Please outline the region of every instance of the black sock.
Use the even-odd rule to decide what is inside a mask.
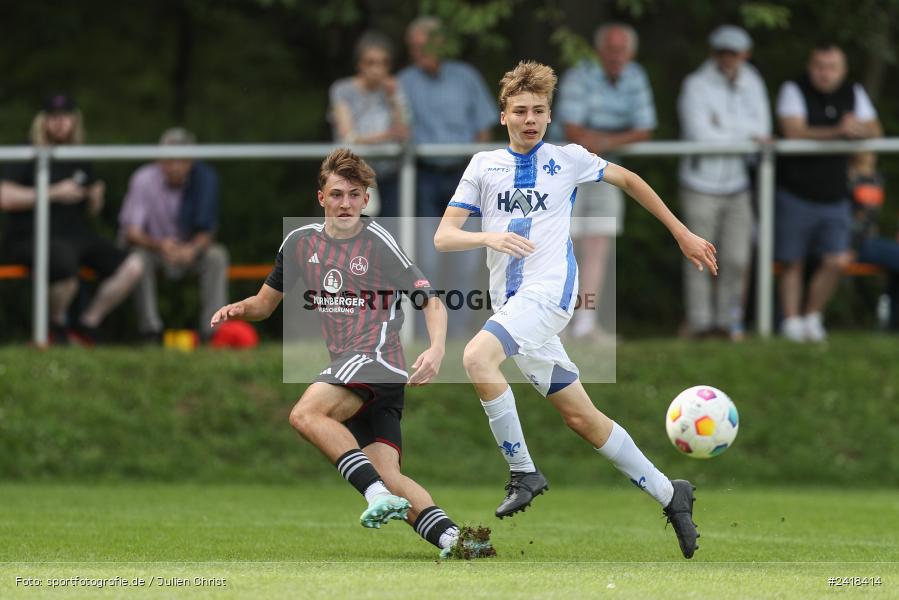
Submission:
[[[335,465],[342,476],[363,495],[368,487],[381,479],[375,468],[364,453],[359,449],[355,449],[347,452],[338,458]]]
[[[452,528],[459,529],[456,525],[445,513],[442,509],[435,505],[422,510],[419,514],[413,526],[416,532],[427,541],[440,548],[439,540],[442,535]]]

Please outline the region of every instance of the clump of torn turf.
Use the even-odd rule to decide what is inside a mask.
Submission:
[[[488,558],[496,556],[496,552],[492,545],[490,538],[491,528],[480,526],[473,527],[469,526],[462,526],[455,542],[450,549],[449,558],[469,560],[476,558]]]

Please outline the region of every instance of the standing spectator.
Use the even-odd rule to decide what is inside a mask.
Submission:
[[[229,258],[226,248],[213,241],[218,220],[219,184],[216,172],[203,162],[185,159],[164,159],[141,167],[132,175],[119,217],[120,235],[126,243],[135,248],[146,267],[136,294],[139,331],[146,341],[158,341],[162,339],[163,324],[157,306],[156,275],[159,270],[169,279],[180,279],[189,273],[198,275],[201,295],[200,334],[205,340],[209,338],[211,317],[218,308],[226,303]],[[172,128],[161,134],[160,145],[196,144],[196,137],[190,132],[181,128]]]
[[[469,64],[460,61],[442,59],[441,54],[443,43],[440,20],[434,17],[420,17],[408,25],[406,39],[412,64],[401,71],[398,78],[409,104],[412,129],[412,140],[416,143],[472,143],[489,141],[492,127],[499,123],[499,110],[479,72]],[[478,257],[473,253],[450,256],[437,254],[432,242],[432,235],[464,172],[468,157],[421,158],[417,170],[416,216],[426,218],[417,229],[426,233],[417,236],[415,259],[437,288],[448,289],[454,284],[458,290],[458,273],[468,274],[480,271]],[[448,326],[449,336],[456,337],[468,334],[464,329],[468,318],[451,309]]]
[[[594,44],[599,61],[587,59],[565,72],[560,85],[556,115],[563,137],[615,162],[614,150],[622,145],[650,139],[657,123],[652,91],[645,70],[633,60],[638,50],[638,35],[631,26],[621,23],[608,23],[599,27],[594,34]],[[619,236],[623,229],[624,203],[621,191],[607,182],[581,184],[578,188],[573,212],[572,235],[580,255],[580,292],[585,299],[595,298],[597,307],[604,283],[612,236]],[[579,310],[573,319],[572,334],[576,337],[591,336],[602,340],[608,336],[597,327],[597,310]]]
[[[98,329],[105,316],[127,296],[142,275],[142,265],[138,256],[130,255],[96,232],[90,224],[90,218],[100,214],[104,203],[105,183],[94,176],[92,164],[82,161],[51,161],[49,186],[50,215],[49,280],[50,335],[52,343],[65,344],[70,341],[90,346],[95,342]],[[0,209],[8,213],[3,238],[3,254],[6,260],[33,266],[34,256],[34,210],[36,199],[33,163],[19,163],[6,169],[0,188]],[[84,143],[85,134],[83,118],[72,97],[60,94],[50,97],[31,123],[30,142],[36,146],[52,146]],[[93,268],[100,280],[99,289],[74,323],[68,323],[69,309],[78,291],[78,274],[81,266]]]
[[[698,235],[712,242],[718,249],[720,274],[714,281],[709,272],[700,272],[691,264],[684,264],[684,284],[688,326],[691,336],[721,335],[739,339],[743,331],[743,298],[750,260],[753,221],[750,193],[751,183],[744,158],[739,156],[691,156],[682,159],[680,165],[681,202],[687,226]],[[687,140],[733,142],[769,139],[771,134],[771,118],[766,87],[757,70],[748,61],[753,41],[743,28],[726,25],[715,29],[709,37],[712,56],[684,80],[678,104],[682,137]]]
[[[899,331],[899,231],[895,238],[882,237],[879,232],[879,222],[885,196],[883,178],[877,170],[877,156],[869,151],[853,155],[849,168],[849,181],[852,194],[853,210],[852,246],[855,257],[859,262],[875,264],[885,268],[889,272],[886,291],[889,303],[889,315],[888,328],[894,332]]]
[[[409,135],[405,95],[390,72],[393,55],[393,47],[388,37],[376,32],[371,32],[363,35],[357,43],[355,52],[357,69],[357,75],[336,81],[330,88],[330,101],[335,141],[344,144],[368,144],[406,141]],[[371,160],[372,166],[378,174],[376,191],[380,206],[379,217],[396,217],[398,213],[398,169],[397,160]]]
[[[824,341],[826,337],[822,314],[839,280],[842,270],[849,262],[851,211],[847,187],[847,155],[819,155],[803,157],[786,157],[779,161],[775,227],[775,256],[783,265],[779,292],[784,318],[781,326],[782,334],[792,341]],[[882,132],[876,111],[862,85],[847,79],[846,57],[838,45],[827,43],[815,47],[811,53],[806,74],[783,84],[778,95],[776,110],[781,130],[786,138],[823,140],[879,137]],[[810,281],[807,297],[803,305],[803,268],[805,259],[813,253],[822,255],[822,262]]]

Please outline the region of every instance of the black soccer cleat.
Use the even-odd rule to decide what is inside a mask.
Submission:
[[[549,489],[547,480],[539,471],[529,472],[518,472],[512,471],[510,482],[504,487],[508,494],[496,510],[495,515],[501,519],[506,516],[510,516],[520,511],[524,511],[531,503],[534,497],[540,495]]]
[[[693,493],[695,487],[687,480],[672,480],[674,491],[671,501],[663,510],[663,514],[667,519],[667,523],[671,523],[678,539],[679,545],[684,557],[690,559],[698,548],[697,540],[700,536],[692,519],[693,504],[695,500]]]

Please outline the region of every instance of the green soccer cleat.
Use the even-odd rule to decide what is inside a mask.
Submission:
[[[390,494],[383,494],[373,499],[367,508],[360,517],[360,522],[363,527],[372,528],[380,528],[382,524],[386,524],[390,520],[394,519],[405,520],[411,505],[407,499]]]
[[[489,537],[491,530],[488,528],[480,527],[474,528],[466,526],[462,527],[456,540],[449,546],[440,550],[440,559],[451,559],[451,558],[468,560],[478,558],[488,558],[497,556]]]

